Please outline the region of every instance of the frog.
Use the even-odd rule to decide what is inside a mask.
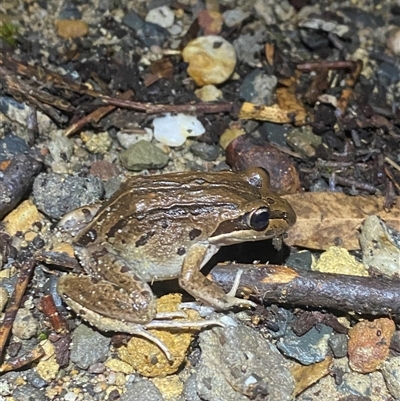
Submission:
[[[102,331],[123,332],[144,337],[158,345],[170,359],[171,355],[165,345],[147,330],[154,328],[197,328],[220,323],[212,320],[188,321],[173,318],[181,313],[159,314],[156,310],[156,299],[151,288],[151,282],[178,278],[178,284],[198,301],[218,311],[225,311],[237,306],[244,307],[256,306],[253,301],[236,297],[236,287],[226,294],[221,287],[202,274],[201,269],[222,246],[281,237],[296,222],[296,215],[289,202],[271,190],[268,172],[259,167],[253,167],[244,172],[238,173],[230,171],[208,172],[180,172],[149,176],[138,175],[130,178],[106,201],[92,210],[87,207],[79,209],[85,225],[80,227],[73,240],[74,250],[84,273],[69,273],[61,276],[58,281],[57,290],[67,305],[88,322]],[[81,221],[76,211],[62,219],[59,226]]]

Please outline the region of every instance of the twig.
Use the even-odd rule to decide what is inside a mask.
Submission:
[[[363,182],[358,181],[353,179],[347,178],[342,177],[335,175],[334,179],[335,183],[336,184],[348,187],[357,189],[364,190],[372,194],[379,194],[381,191],[375,186],[371,184]],[[331,179],[333,175],[329,174],[322,173],[321,176],[325,178]]]
[[[97,109],[91,113],[85,116],[73,124],[64,131],[64,136],[70,136],[79,131],[87,124],[93,122],[97,122],[106,115],[115,110],[117,106],[111,105],[106,106],[102,106]],[[129,90],[119,96],[122,99],[128,99],[133,95],[133,91]]]
[[[323,60],[318,62],[314,62],[300,63],[295,66],[300,71],[304,72],[308,72],[327,69],[332,70],[339,70],[343,69],[352,71],[357,68],[357,61],[347,60],[339,61],[335,61]]]
[[[230,263],[216,266],[210,273],[212,280],[218,283],[227,291],[232,287],[238,268],[243,270],[238,291],[247,296],[251,295],[266,303],[285,304],[315,308],[330,308],[343,311],[353,311],[361,314],[384,315],[400,315],[400,281],[373,277],[365,277],[304,271],[296,271],[286,266],[266,265],[247,265]]]
[[[23,355],[16,358],[11,359],[4,363],[0,367],[0,373],[2,373],[15,370],[27,365],[34,361],[38,360],[45,355],[45,351],[41,345],[38,345],[37,347]]]
[[[5,312],[5,316],[0,328],[0,357],[2,358],[5,350],[5,346],[18,310],[21,304],[23,296],[27,287],[36,264],[36,262],[33,258],[24,262],[19,272],[19,276],[15,288],[13,295],[10,299],[9,303]]]

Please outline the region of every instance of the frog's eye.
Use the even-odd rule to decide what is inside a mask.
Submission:
[[[250,214],[249,219],[249,225],[253,230],[258,231],[262,231],[268,227],[270,216],[270,212],[268,208],[264,207],[256,210]]]

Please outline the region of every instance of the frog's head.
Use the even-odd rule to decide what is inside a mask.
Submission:
[[[221,216],[221,221],[216,229],[209,238],[209,242],[221,246],[250,241],[257,241],[277,237],[286,232],[296,222],[296,215],[293,209],[289,203],[278,195],[270,190],[269,185],[269,175],[263,168],[254,167],[239,175],[250,185],[258,189],[259,193],[259,198],[243,203],[233,215]]]

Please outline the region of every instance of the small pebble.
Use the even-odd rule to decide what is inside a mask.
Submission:
[[[12,134],[6,136],[0,140],[0,161],[7,160],[11,158],[15,155],[24,153],[29,151],[29,147],[24,139]],[[0,112],[2,112],[1,108]]]
[[[244,100],[255,104],[270,105],[274,102],[274,91],[278,82],[277,78],[273,75],[268,75],[260,70],[255,70],[248,74],[244,79],[239,92],[240,98]]]
[[[382,318],[371,321],[361,321],[351,328],[348,333],[349,337],[348,346],[349,366],[355,371],[361,373],[370,373],[380,368],[389,355],[389,350],[391,339],[395,330],[395,325],[392,319],[386,318]]]
[[[236,8],[234,9],[225,11],[223,14],[224,22],[226,26],[230,28],[241,23],[244,20],[250,16],[250,13],[244,11],[240,8]]]
[[[202,135],[205,131],[204,127],[198,119],[194,116],[182,114],[172,115],[169,113],[162,117],[158,117],[153,120],[154,130],[154,135],[155,139],[166,145],[176,147],[183,145],[187,137],[193,137]]]
[[[88,26],[85,21],[79,20],[56,20],[57,35],[64,39],[72,39],[82,37],[87,35],[89,30]]]
[[[17,313],[16,317],[13,324],[12,331],[15,336],[21,339],[27,340],[37,335],[38,327],[39,327],[38,322],[33,315],[28,309],[24,308],[20,308]]]
[[[336,358],[341,358],[346,356],[348,351],[347,342],[348,340],[346,335],[344,334],[337,333],[333,333],[331,337],[329,339],[329,345],[333,353]]]
[[[205,102],[210,102],[219,100],[223,98],[223,94],[221,90],[219,90],[216,86],[212,85],[206,85],[196,90],[195,91],[195,95],[200,99]]]
[[[334,246],[330,246],[324,253],[322,253],[316,264],[312,266],[312,270],[327,273],[343,274],[361,276],[369,276],[366,268],[363,264],[356,261],[355,257],[349,254],[349,253],[346,249]]]
[[[27,200],[22,202],[19,206],[6,216],[4,220],[6,232],[11,236],[13,236],[18,232],[26,233],[27,231],[31,229],[35,222],[39,222],[44,218],[38,211],[38,210],[31,200]]]
[[[0,287],[0,311],[1,313],[4,309],[8,301],[9,297],[8,291],[3,287]]]
[[[400,30],[399,28],[395,28],[389,32],[389,34],[387,38],[386,45],[390,52],[396,56],[400,56]]]
[[[169,159],[169,155],[165,153],[159,148],[153,144],[147,141],[141,140],[127,149],[120,153],[120,160],[123,166],[127,169],[133,171],[140,171],[146,169],[160,169],[164,167],[168,163]]]
[[[48,147],[49,151],[55,162],[60,162],[69,161],[74,152],[74,146],[72,140],[64,136],[58,136],[48,143]]]
[[[198,86],[203,86],[209,84],[219,84],[226,81],[233,73],[236,63],[236,55],[234,47],[227,41],[223,37],[211,35],[197,38],[189,43],[183,50],[182,55],[185,62],[189,63],[187,71],[188,73]]]
[[[221,32],[223,24],[223,16],[219,12],[215,11],[202,10],[198,16],[198,21],[199,25],[203,30],[205,36],[210,35],[217,35]]]
[[[400,399],[400,356],[396,356],[398,357],[393,357],[384,362],[381,371],[385,380],[388,389],[390,393],[396,400]]]
[[[110,148],[112,144],[112,140],[108,133],[104,132],[96,134],[89,132],[81,132],[81,139],[85,144],[88,151],[95,154],[105,154]]]
[[[93,162],[90,166],[90,174],[94,176],[99,178],[104,181],[107,181],[114,177],[118,176],[120,172],[118,166],[108,161],[104,160],[100,160]]]
[[[375,215],[371,215],[364,220],[361,226],[361,232],[359,236],[359,241],[361,246],[364,265],[368,268],[370,268],[382,275],[393,278],[399,276],[400,256],[400,249],[389,229],[381,219]]]
[[[144,140],[150,142],[153,138],[153,131],[149,128],[145,128],[139,133],[133,133],[121,131],[120,130],[117,134],[117,138],[121,146],[126,149],[130,146],[140,141],[140,140]]]
[[[169,28],[173,25],[175,16],[174,17],[174,13],[169,6],[161,6],[150,10],[146,16],[145,20],[152,23],[156,24],[164,28]]]
[[[145,379],[141,380],[133,383],[127,386],[126,392],[121,396],[120,401],[165,401],[165,400],[161,393],[153,383]]]
[[[297,336],[292,330],[288,330],[286,334],[280,340],[277,344],[278,349],[285,355],[296,360],[304,365],[310,365],[321,361],[325,359],[329,350],[328,341],[333,331],[330,327],[324,325],[320,325],[318,330],[314,327],[302,336]]]
[[[192,144],[190,148],[191,152],[195,155],[206,161],[212,161],[216,160],[220,153],[220,148],[217,146],[204,143],[197,142],[193,144]]]
[[[72,343],[70,359],[82,369],[87,369],[92,365],[105,361],[108,354],[110,342],[110,338],[102,335],[97,331],[96,331],[84,324],[80,324],[74,331],[72,335]]]

